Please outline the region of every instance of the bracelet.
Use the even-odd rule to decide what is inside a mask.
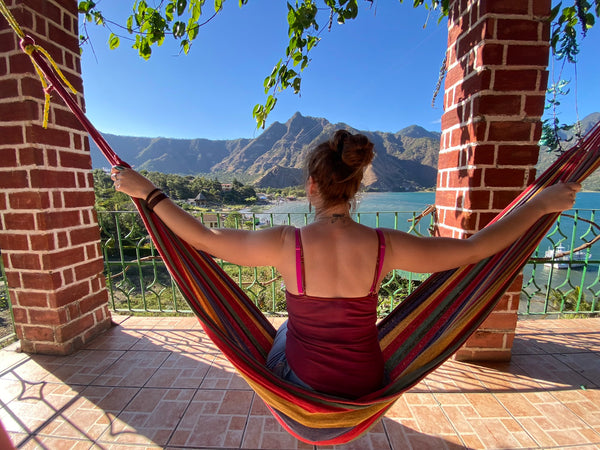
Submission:
[[[159,194],[152,198],[150,202],[147,205],[148,209],[153,210],[154,207],[160,202],[168,197],[165,193],[161,191]]]
[[[145,200],[146,203],[149,203],[150,198],[156,193],[161,191],[161,189],[157,188],[156,188],[150,192],[147,196]]]

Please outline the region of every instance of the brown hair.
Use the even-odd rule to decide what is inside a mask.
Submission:
[[[319,189],[319,193],[325,208],[352,200],[360,188],[365,168],[372,162],[374,155],[373,145],[366,136],[359,134],[354,135],[345,130],[337,130],[329,140],[320,144],[309,153],[307,161],[307,176],[313,178]]]

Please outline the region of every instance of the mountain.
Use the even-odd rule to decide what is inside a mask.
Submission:
[[[540,149],[540,154],[537,168],[540,173],[547,168],[557,159],[558,155],[549,151],[545,146]],[[596,123],[600,122],[600,112],[596,112],[590,114],[581,120],[579,122],[580,133],[583,137]],[[590,175],[582,184],[584,190],[600,191],[600,170],[598,170]],[[560,133],[560,137],[565,143],[565,147],[568,147],[576,142],[575,131],[572,129],[568,131]]]
[[[156,171],[186,175],[208,174],[239,179],[262,188],[296,186],[304,183],[304,159],[310,149],[329,138],[335,130],[342,128],[354,133],[363,133],[374,143],[376,154],[372,164],[365,173],[364,184],[368,190],[391,191],[409,191],[434,188],[436,183],[438,154],[441,134],[413,125],[394,133],[357,130],[344,123],[333,124],[323,118],[306,117],[296,112],[286,123],[275,122],[259,136],[253,139],[220,140],[151,138],[105,135],[107,141],[123,159],[139,170]],[[600,113],[592,113],[580,122],[583,134],[600,120]],[[542,171],[556,159],[556,155],[542,150],[537,168]],[[107,162],[92,142],[92,163],[94,168],[106,167]],[[584,184],[585,189],[600,190],[600,171],[591,176]]]
[[[304,181],[304,159],[310,149],[329,138],[335,130],[343,128],[355,133],[364,133],[375,144],[376,156],[365,177],[365,185],[370,190],[393,191],[416,190],[435,187],[437,172],[437,156],[441,133],[428,131],[418,126],[414,125],[394,133],[360,131],[342,123],[332,124],[324,118],[306,117],[296,112],[286,123],[275,122],[259,136],[253,139],[220,140],[152,138],[104,135],[107,141],[124,160],[139,170],[156,171],[186,175],[207,174],[225,174],[252,181],[258,187],[283,187],[301,185]],[[94,168],[106,167],[107,163],[92,142],[92,163]]]

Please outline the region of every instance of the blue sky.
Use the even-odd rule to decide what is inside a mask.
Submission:
[[[221,139],[248,138],[260,135],[251,113],[254,105],[265,101],[263,81],[277,61],[284,56],[287,43],[286,1],[251,0],[241,9],[237,1],[228,0],[221,14],[202,28],[188,56],[180,54],[177,43],[169,41],[159,48],[153,47],[153,55],[147,62],[138,57],[130,42],[123,39],[118,50],[109,50],[107,45],[108,31],[92,25],[86,25],[92,44],[84,47],[82,62],[87,114],[101,132],[135,136]],[[324,117],[334,123],[343,122],[361,130],[394,132],[415,123],[429,130],[439,131],[442,111],[442,93],[432,108],[431,102],[447,42],[446,21],[438,25],[435,13],[428,21],[425,8],[412,9],[412,2],[384,1],[374,2],[375,8],[364,2],[357,20],[341,25],[334,24],[331,31],[323,30],[321,43],[312,51],[312,62],[304,72],[300,97],[288,91],[279,94],[277,104],[267,123],[287,121],[297,110],[306,116]],[[580,118],[600,110],[600,59],[596,56],[600,43],[600,30],[592,29],[583,43],[577,70],[577,98],[572,66],[566,69],[562,78],[571,80],[571,95],[562,100],[560,120],[566,122],[575,120],[577,111]],[[98,7],[107,17],[123,24],[134,0],[98,0]],[[212,2],[207,2],[204,15],[209,16]]]

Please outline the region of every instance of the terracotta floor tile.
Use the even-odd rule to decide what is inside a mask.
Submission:
[[[128,352],[126,353],[94,380],[94,384],[108,386],[123,386],[142,387],[155,373],[160,366],[164,363],[171,353],[166,351],[138,351],[136,352]]]
[[[56,357],[51,361],[45,364],[45,368],[51,373],[43,380],[57,383],[60,382],[67,383],[71,385],[87,385],[91,383],[100,375],[104,373],[117,361],[126,353],[124,351],[84,350],[80,350],[72,355],[61,357]]]
[[[230,447],[239,448],[242,442],[245,426],[254,396],[252,391],[235,390],[231,391],[211,389],[199,389],[195,395],[180,422],[175,429],[175,433],[169,443],[170,445],[191,447],[204,446],[218,448],[225,448]]]
[[[171,353],[164,362],[153,374],[144,387],[184,388],[197,388],[201,385],[211,366],[215,358],[213,354],[179,353]]]
[[[249,390],[250,387],[234,368],[231,363],[222,356],[217,356],[213,362],[201,385],[201,389],[240,389]]]
[[[194,395],[194,389],[168,389],[142,388],[110,424],[109,428],[100,436],[99,443],[111,443],[145,445],[149,444],[163,446],[167,444],[172,434],[182,419]]]
[[[185,330],[155,327],[151,330],[145,332],[142,338],[133,345],[132,350],[156,350],[181,351],[191,353],[210,353],[217,354],[221,352],[218,349],[206,335],[203,331],[196,329]]]
[[[143,332],[133,329],[125,328],[126,321],[121,325],[113,327],[102,335],[96,338],[86,345],[86,349],[107,350],[130,350],[143,336]]]
[[[557,359],[567,366],[579,375],[587,380],[587,383],[583,384],[586,388],[600,387],[600,354],[596,354],[589,352],[583,353],[560,354],[555,355]]]
[[[64,408],[78,398],[79,393],[66,385],[41,382],[35,383],[27,383],[23,385],[24,391],[17,397],[5,405],[0,410],[0,420],[8,432],[21,433],[25,432],[35,434],[51,420],[59,415]]]

